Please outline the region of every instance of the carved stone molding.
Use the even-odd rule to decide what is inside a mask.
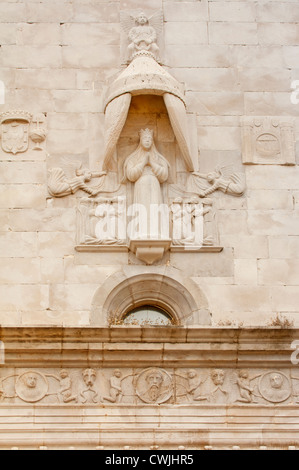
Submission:
[[[244,164],[268,164],[291,165],[295,165],[295,151],[294,124],[293,120],[289,118],[277,117],[244,117],[242,120],[242,142],[243,150],[242,155]]]

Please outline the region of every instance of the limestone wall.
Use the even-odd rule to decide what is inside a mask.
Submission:
[[[244,196],[237,198],[222,194],[217,195],[219,235],[223,253],[198,253],[195,258],[177,253],[170,254],[169,265],[180,269],[197,283],[207,298],[214,325],[270,325],[278,313],[298,325],[299,281],[299,165],[262,164],[242,165],[242,116],[294,118],[297,164],[299,164],[299,105],[291,101],[291,83],[299,78],[299,5],[297,0],[258,1],[175,1],[149,0],[145,5],[149,11],[164,10],[163,65],[180,82],[185,82],[187,111],[196,115],[201,172],[209,171],[220,163],[227,162],[245,173],[247,189]],[[104,113],[102,101],[106,80],[120,70],[122,64],[120,12],[145,6],[139,0],[7,1],[0,0],[0,80],[5,84],[5,103],[0,105],[0,111],[20,110],[47,114],[47,138],[42,151],[35,151],[31,141],[28,152],[13,154],[0,149],[0,322],[2,326],[41,326],[45,325],[89,326],[92,300],[97,289],[111,275],[128,263],[128,255],[124,253],[75,253],[77,194],[59,199],[50,197],[47,190],[47,171],[65,158],[77,160],[94,169],[99,169],[104,135]]]

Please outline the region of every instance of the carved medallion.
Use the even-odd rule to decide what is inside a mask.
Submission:
[[[172,397],[173,393],[173,382],[172,378],[169,373],[162,369],[154,368],[150,368],[145,370],[140,373],[137,379],[136,388],[136,392],[139,398],[146,403],[151,404],[159,404],[164,403]]]
[[[15,389],[17,394],[20,399],[26,402],[33,403],[37,402],[44,398],[47,395],[49,386],[46,377],[40,373],[35,371],[27,371],[21,375],[17,378],[16,385]]]
[[[12,111],[10,112],[2,113],[0,123],[1,121],[1,130],[2,148],[5,152],[14,154],[26,152],[28,150],[29,142],[29,124],[31,120],[32,116],[28,113],[21,111]]]
[[[291,388],[290,381],[286,375],[280,372],[275,371],[271,371],[266,373],[262,375],[259,381],[259,391],[263,398],[270,402],[275,403],[279,403],[285,401],[290,397],[291,393]]]

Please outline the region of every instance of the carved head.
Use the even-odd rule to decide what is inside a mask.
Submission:
[[[114,376],[118,378],[121,378],[121,371],[119,369],[115,369],[114,372]]]
[[[59,372],[59,375],[62,380],[63,379],[67,378],[68,377],[68,373],[67,370],[63,369]]]
[[[249,376],[248,371],[244,370],[240,370],[238,374],[241,379],[248,379]]]
[[[224,381],[224,371],[221,369],[214,369],[211,374],[211,376],[212,380],[215,385],[223,385]]]
[[[211,172],[207,174],[207,180],[209,183],[213,183],[215,180],[217,176],[217,173],[213,172]]]
[[[141,129],[139,133],[141,146],[146,150],[149,150],[151,147],[153,143],[153,131],[147,128],[148,129]]]
[[[139,12],[135,19],[136,24],[143,25],[147,24],[148,22],[148,18],[144,12],[140,12],[140,14]]]
[[[188,378],[191,379],[195,378],[197,374],[195,370],[191,369],[188,371]]]
[[[94,369],[87,369],[83,371],[83,377],[85,384],[89,387],[93,386],[96,378],[96,373]]]
[[[279,374],[272,373],[270,377],[270,383],[272,388],[276,389],[280,389],[282,387],[283,381],[283,377]]]
[[[25,376],[24,381],[25,385],[29,388],[32,389],[36,388],[37,384],[37,378],[36,376],[32,374],[29,374]]]

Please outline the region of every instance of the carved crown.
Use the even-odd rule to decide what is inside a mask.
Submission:
[[[20,110],[10,110],[12,111],[7,111],[0,114],[0,124],[1,124],[6,121],[17,120],[25,121],[29,123],[32,119],[32,114],[28,112]]]
[[[148,128],[144,129],[142,129],[139,131],[139,135],[140,137],[144,136],[148,136],[148,135],[152,137],[153,137],[153,130]]]

